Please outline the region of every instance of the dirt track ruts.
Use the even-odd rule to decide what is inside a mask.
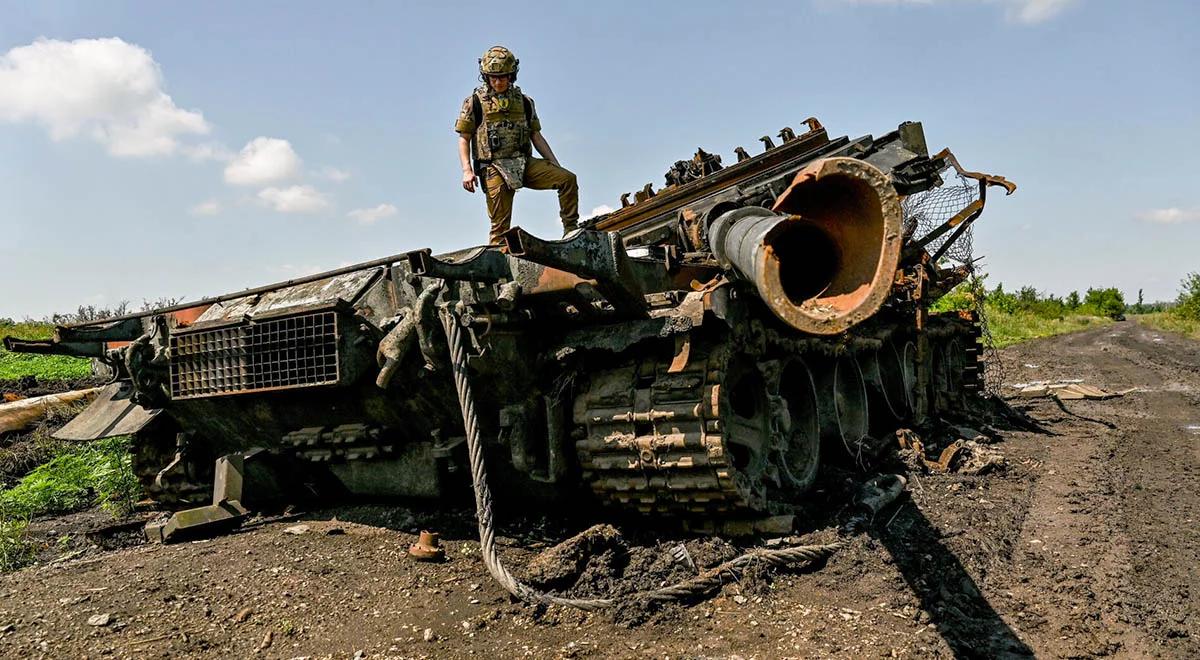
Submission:
[[[1099,401],[1014,400],[1048,432],[1008,432],[997,446],[1011,463],[1003,473],[978,477],[925,475],[913,480],[909,499],[822,568],[729,585],[714,599],[691,607],[667,607],[634,626],[616,616],[530,608],[511,602],[482,570],[468,512],[362,507],[337,511],[343,522],[327,522],[330,513],[312,515],[306,535],[284,534],[289,523],[273,523],[212,541],[165,547],[138,545],[0,577],[0,657],[190,657],[350,657],[360,649],[369,657],[821,657],[1168,656],[1200,656],[1200,344],[1127,322],[1005,349],[1009,382],[1079,378],[1107,390],[1142,388],[1121,398]],[[403,556],[418,526],[436,526],[448,536],[451,561],[440,565],[412,564]],[[505,559],[517,567],[527,560],[540,532],[508,525]],[[90,615],[111,614],[107,626],[88,626]]]

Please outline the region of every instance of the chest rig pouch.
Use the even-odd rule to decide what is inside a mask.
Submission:
[[[532,125],[532,104],[517,88],[500,95],[495,95],[479,89],[472,97],[472,110],[476,126],[476,169],[486,178],[486,165],[493,165],[509,187],[515,191],[523,186],[523,177],[531,147]]]

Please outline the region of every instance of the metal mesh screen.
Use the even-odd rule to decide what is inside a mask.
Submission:
[[[951,170],[943,185],[907,196],[902,201],[905,234],[919,240],[941,225],[979,197],[978,181],[960,176]],[[970,263],[972,248],[972,228],[968,227],[964,232],[946,252],[944,256],[950,260],[962,264]],[[930,243],[927,248],[930,253],[936,253],[949,238],[953,230]]]
[[[336,383],[338,379],[338,331],[335,312],[316,313],[171,336],[170,379],[172,398],[183,399],[262,390],[303,387]]]
[[[943,173],[945,180],[943,185],[905,197],[902,202],[905,235],[918,241],[949,220],[979,197],[979,181],[959,175],[954,169]],[[971,273],[964,287],[974,282],[981,295],[974,296],[972,309],[976,314],[979,321],[983,346],[982,365],[983,388],[990,394],[999,395],[1004,378],[1004,368],[991,333],[985,308],[982,287],[973,253],[972,234],[973,228],[969,226],[946,250],[943,259],[966,266]],[[931,254],[936,253],[954,233],[952,229],[931,242],[926,248]]]

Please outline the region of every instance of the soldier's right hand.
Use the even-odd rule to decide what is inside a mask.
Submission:
[[[462,186],[466,191],[472,193],[475,191],[476,179],[474,172],[466,169],[463,173]]]

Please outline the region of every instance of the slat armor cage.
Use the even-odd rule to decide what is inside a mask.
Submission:
[[[336,313],[331,310],[254,322],[246,324],[175,334],[170,337],[171,356],[170,365],[171,394],[173,399],[186,399],[238,393],[307,387],[337,383],[339,379],[339,333]]]

